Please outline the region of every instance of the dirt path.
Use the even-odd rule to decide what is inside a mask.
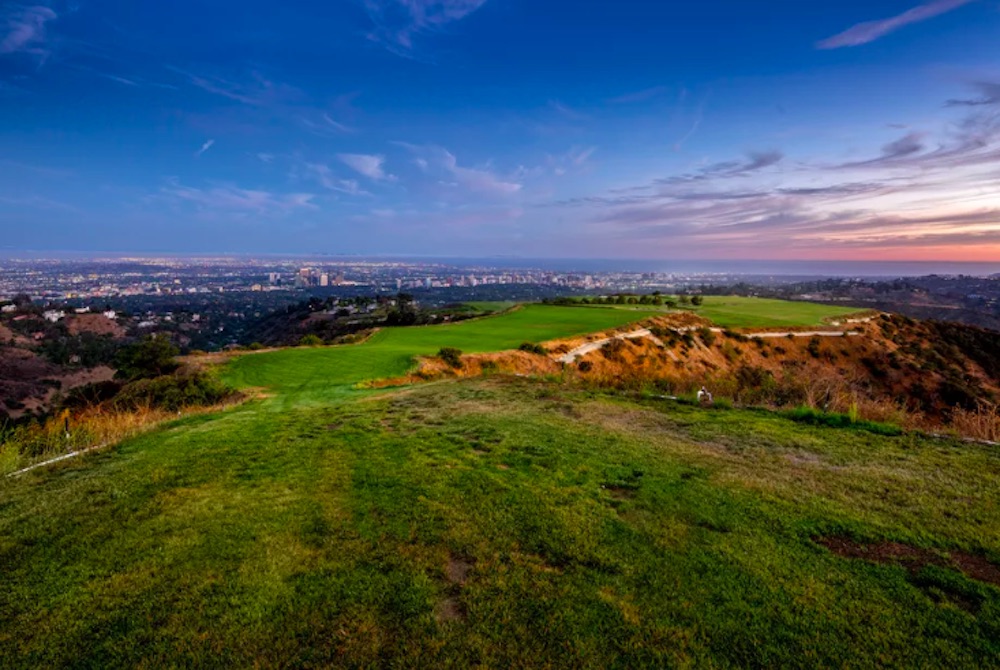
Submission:
[[[654,340],[657,344],[662,345],[661,341],[657,338],[645,327],[632,332],[618,335],[613,337],[586,343],[557,358],[558,362],[569,364],[573,363],[577,357],[581,357],[598,350],[613,339],[637,339],[648,337]],[[787,331],[785,332],[773,332],[743,333],[744,337],[759,339],[771,339],[791,337],[831,337],[858,336],[862,333],[851,331]],[[719,328],[711,328],[712,333],[723,333],[725,329]],[[680,329],[680,332],[698,330],[694,328]]]

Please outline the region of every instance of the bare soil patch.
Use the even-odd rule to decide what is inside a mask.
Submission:
[[[443,623],[463,621],[467,618],[467,613],[463,604],[455,597],[449,596],[438,601],[433,612],[438,623]]]
[[[954,550],[946,555],[901,543],[885,541],[865,544],[845,537],[822,537],[814,540],[837,555],[847,558],[861,559],[882,564],[893,564],[902,566],[913,574],[930,565],[958,570],[970,578],[1000,587],[1000,566],[995,565],[984,557]]]
[[[115,321],[106,317],[102,314],[83,314],[70,317],[66,319],[66,324],[68,332],[72,335],[78,335],[85,332],[92,333],[98,335],[109,335],[117,339],[125,337],[125,330]]]
[[[474,562],[468,559],[452,554],[449,558],[446,568],[446,576],[449,583],[460,586],[465,584],[474,566]]]
[[[605,484],[602,488],[608,492],[613,499],[618,500],[630,500],[635,498],[637,494],[637,487],[618,485],[609,485]]]

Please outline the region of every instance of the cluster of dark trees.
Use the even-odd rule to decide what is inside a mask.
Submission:
[[[681,294],[676,297],[662,294],[658,291],[650,294],[620,293],[607,296],[585,297],[579,298],[565,297],[546,299],[541,302],[545,304],[564,306],[595,305],[632,305],[665,306],[669,308],[675,308],[679,306],[700,306],[705,301],[701,295],[693,295]]]

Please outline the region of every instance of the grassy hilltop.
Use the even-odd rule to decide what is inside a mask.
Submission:
[[[3,667],[282,667],[377,666],[470,667],[879,666],[1000,667],[1000,451],[981,445],[804,425],[764,411],[703,409],[648,397],[581,389],[539,380],[494,377],[375,392],[351,391],[358,381],[406,372],[413,356],[447,346],[486,351],[618,326],[643,317],[627,310],[535,307],[451,326],[382,331],[364,345],[258,353],[234,360],[225,371],[230,381],[266,389],[269,397],[220,413],[184,419],[106,451],[0,483],[0,647]]]
[[[435,354],[441,347],[454,347],[469,353],[496,351],[515,348],[525,341],[534,343],[621,326],[661,312],[648,310],[642,312],[618,310],[613,308],[589,309],[529,305],[501,315],[447,325],[382,329],[363,344],[319,349],[292,349],[236,359],[226,370],[226,379],[237,386],[265,387],[281,393],[282,399],[327,401],[350,390],[359,382],[402,375],[412,366],[414,356]]]

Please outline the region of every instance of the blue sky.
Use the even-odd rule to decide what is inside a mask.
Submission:
[[[23,3],[0,0],[0,249],[168,252],[322,253],[688,259],[902,259],[997,260],[1000,256],[1000,7],[996,0],[843,0],[836,2],[705,0],[696,3],[641,0],[345,0],[116,2],[111,0],[58,0]]]

